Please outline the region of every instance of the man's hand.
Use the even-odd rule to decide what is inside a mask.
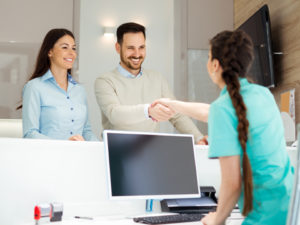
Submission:
[[[82,136],[77,134],[78,135],[71,136],[69,139],[69,140],[74,141],[85,141],[85,140]]]
[[[149,106],[148,111],[149,116],[155,121],[159,122],[163,121],[167,121],[168,120],[172,117],[174,116],[175,112],[169,108],[161,104],[157,103]]]

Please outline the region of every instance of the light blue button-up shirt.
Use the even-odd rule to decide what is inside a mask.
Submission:
[[[138,77],[142,76],[142,68],[139,73],[140,74],[134,75],[130,73],[130,72],[125,69],[119,64],[117,68],[118,70],[121,74],[122,75],[125,77],[134,79],[135,78],[140,78]]]
[[[136,76],[132,74],[128,71],[125,69],[119,64],[117,68],[120,74],[125,77],[127,78],[136,79],[134,78],[138,78],[143,75],[142,71],[142,67],[140,71]],[[144,113],[146,118],[149,119],[150,119],[148,112],[148,109],[150,105],[149,103],[148,103],[144,105]]]
[[[23,106],[22,110],[23,126],[23,134],[24,138],[51,139],[59,139],[66,140],[70,137],[77,134],[82,135],[85,140],[92,141],[96,141],[98,140],[92,132],[88,119],[88,111],[86,95],[84,88],[75,81],[68,74],[68,87],[66,91],[59,87],[52,74],[51,70],[49,70],[42,76],[29,81],[24,87],[23,92]]]

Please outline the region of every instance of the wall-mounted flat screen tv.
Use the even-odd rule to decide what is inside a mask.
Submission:
[[[275,87],[275,80],[273,60],[272,42],[271,35],[271,30],[269,14],[269,10],[267,5],[264,5],[238,28],[246,32],[252,39],[254,46],[254,52],[255,58],[251,68],[248,73],[248,77],[255,83],[268,87]]]

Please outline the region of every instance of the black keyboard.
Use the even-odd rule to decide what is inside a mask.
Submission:
[[[195,221],[199,221],[205,216],[202,214],[196,213],[198,214],[177,214],[171,215],[157,216],[141,217],[133,218],[134,221],[139,223],[148,224],[162,224],[175,223],[190,222]]]

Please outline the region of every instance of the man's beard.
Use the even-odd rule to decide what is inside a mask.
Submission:
[[[132,65],[130,61],[129,60],[133,58],[136,59],[135,57],[129,57],[127,61],[121,53],[121,62],[126,65],[129,69],[134,70],[140,70],[141,68],[141,66],[143,62],[143,57],[139,57],[137,58],[141,60],[142,61],[138,64],[140,65]]]

